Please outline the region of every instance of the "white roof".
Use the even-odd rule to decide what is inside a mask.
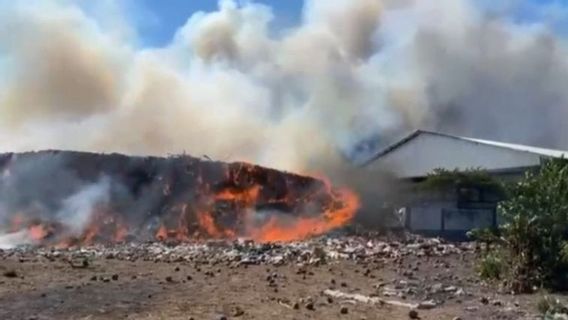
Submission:
[[[422,176],[436,168],[456,169],[475,168],[484,168],[490,171],[534,166],[539,164],[541,158],[555,158],[568,157],[568,151],[558,150],[508,143],[464,137],[422,130],[418,130],[377,153],[366,165],[379,166],[385,166],[400,176]]]
[[[527,152],[553,158],[559,158],[563,157],[568,156],[568,151],[564,151],[560,150],[543,148],[524,145],[500,142],[495,141],[478,139],[463,137],[454,137],[456,138],[477,143],[488,145],[520,151]]]
[[[530,146],[518,144],[507,143],[495,141],[471,138],[424,130],[416,130],[397,142],[381,150],[370,160],[366,163],[369,163],[387,154],[420,135],[432,135],[460,140],[468,142],[486,145],[518,151],[527,152],[547,157],[559,158],[564,157],[568,157],[568,151]]]

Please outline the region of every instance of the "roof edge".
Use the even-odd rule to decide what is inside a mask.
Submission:
[[[379,151],[373,156],[368,160],[364,162],[361,166],[364,167],[375,161],[385,155],[396,149],[410,140],[414,139],[414,138],[422,133],[428,133],[428,131],[419,129],[417,129],[406,135],[401,139],[398,140],[394,143],[386,147]]]
[[[505,146],[509,143],[495,141],[495,144],[489,143],[493,141],[487,141],[479,139],[464,137],[443,133],[420,129],[417,129],[396,142],[384,148],[362,164],[362,167],[369,165],[373,162],[397,149],[408,142],[421,134],[426,134],[449,138],[474,144],[480,144],[495,148],[505,148],[517,152],[534,154],[539,155],[542,157],[551,157],[544,154],[528,150],[523,150]],[[541,148],[526,145],[527,147],[541,149]],[[564,152],[561,150],[553,150],[559,152]],[[517,145],[520,146],[525,146],[525,145]],[[505,144],[503,145],[497,145],[499,144]],[[514,143],[509,145],[515,145]],[[568,155],[568,151],[565,152]]]

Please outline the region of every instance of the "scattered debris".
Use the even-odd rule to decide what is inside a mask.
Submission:
[[[434,309],[437,305],[437,303],[436,302],[432,300],[427,300],[429,301],[424,301],[419,303],[417,307],[418,309],[427,310]]]
[[[311,310],[311,311],[315,310],[314,303],[310,301],[308,301],[305,306],[305,307],[307,310]]]
[[[413,304],[392,300],[384,300],[377,297],[371,297],[359,294],[350,294],[335,290],[330,290],[328,289],[323,292],[324,295],[333,297],[334,298],[349,300],[362,303],[373,304],[384,304],[412,309],[419,308],[420,304]]]
[[[68,261],[69,265],[73,268],[88,268],[90,264],[89,263],[88,259],[83,257],[81,257],[77,259],[73,259]]]
[[[14,270],[7,270],[3,272],[3,276],[9,278],[14,278],[18,277],[18,273]]]
[[[409,311],[409,315],[408,313],[410,319],[420,319],[418,312],[415,310],[413,309]]]
[[[231,315],[234,317],[238,317],[244,315],[244,310],[238,306],[236,306],[232,308]]]
[[[342,306],[340,310],[340,313],[343,314],[347,314],[348,312],[348,308],[346,306]]]
[[[461,244],[447,243],[437,239],[426,239],[415,236],[405,244],[399,241],[390,241],[378,238],[370,239],[358,236],[345,236],[337,237],[325,236],[308,240],[284,243],[256,243],[248,239],[185,242],[173,245],[163,242],[133,242],[105,245],[97,245],[59,249],[25,246],[21,246],[0,252],[0,258],[4,256],[19,255],[23,257],[27,255],[41,256],[51,261],[63,259],[74,268],[86,268],[90,266],[89,260],[101,258],[131,261],[140,260],[159,262],[182,262],[207,261],[213,264],[227,264],[236,266],[255,265],[261,264],[279,266],[286,264],[297,264],[303,266],[318,265],[330,263],[334,260],[342,260],[369,261],[377,258],[395,260],[408,255],[437,257],[474,251],[472,245],[465,243]],[[439,285],[431,289],[436,292],[440,291],[451,292],[456,288],[451,286],[445,287]],[[343,288],[349,285],[345,282],[340,282]],[[214,272],[210,271],[209,276],[215,276]],[[419,247],[414,243],[419,241]],[[370,275],[370,271],[364,273]]]

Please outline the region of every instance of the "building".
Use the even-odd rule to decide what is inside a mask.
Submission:
[[[515,180],[521,178],[527,170],[533,170],[541,165],[543,159],[558,158],[568,155],[568,151],[556,150],[463,137],[422,130],[418,130],[381,151],[365,165],[370,170],[387,170],[403,181],[415,184],[425,180],[428,175],[437,169],[460,170],[482,169],[491,176],[500,180]],[[470,229],[496,226],[499,222],[496,213],[497,204],[502,197],[492,189],[482,185],[470,185],[455,185],[440,191],[418,191],[408,197],[404,205],[395,209],[401,214],[401,220],[405,227],[415,232],[435,235],[463,237]]]

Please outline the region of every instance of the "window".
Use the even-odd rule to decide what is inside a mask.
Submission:
[[[458,207],[461,207],[469,203],[476,203],[481,202],[483,201],[481,189],[480,188],[472,187],[458,187],[457,191],[457,195]]]

